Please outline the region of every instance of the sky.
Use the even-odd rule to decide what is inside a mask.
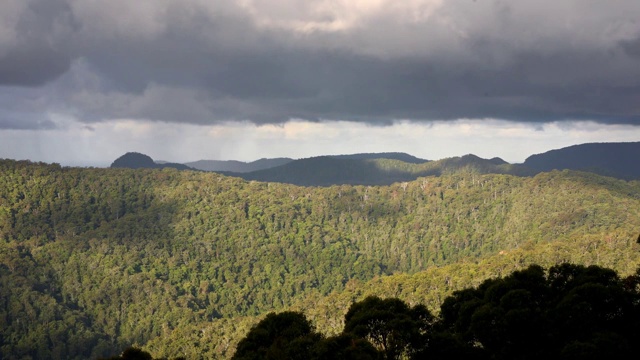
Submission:
[[[522,162],[529,155],[580,143],[640,141],[640,1],[632,0],[239,0],[0,0],[0,158],[28,159],[74,166],[107,166],[126,151],[140,151],[157,160],[183,162],[207,159],[250,161],[266,157],[302,158],[327,154],[400,151],[431,160],[471,153],[488,158],[498,156],[510,162]]]

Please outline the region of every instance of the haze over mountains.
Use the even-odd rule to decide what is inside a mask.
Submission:
[[[167,163],[158,164],[145,154],[129,153],[115,161],[112,167],[150,168],[173,167],[181,170],[194,169],[217,172],[249,180],[286,183],[304,186],[325,186],[345,184],[358,185],[388,185],[395,182],[410,181],[422,176],[432,176],[467,168],[483,174],[507,174],[519,176],[531,176],[541,172],[566,169],[584,171],[627,180],[640,179],[640,169],[637,161],[640,157],[640,141],[631,143],[592,143],[573,146],[530,156],[521,164],[510,164],[500,158],[484,159],[471,154],[434,161],[418,158],[405,153],[371,153],[323,156],[295,160],[288,158],[262,159],[249,163],[238,161],[202,160],[183,164]]]

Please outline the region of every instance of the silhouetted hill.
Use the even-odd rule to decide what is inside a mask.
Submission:
[[[521,165],[515,165],[509,164],[498,158],[487,160],[471,154],[460,157],[448,158],[436,161],[428,161],[416,162],[418,159],[405,154],[412,163],[384,157],[378,158],[378,154],[357,154],[355,155],[314,157],[292,161],[282,166],[263,170],[245,173],[222,172],[226,175],[240,177],[247,180],[287,183],[303,186],[325,186],[349,184],[354,185],[387,185],[397,182],[410,181],[423,176],[437,176],[450,172],[466,169],[483,174],[508,174],[522,176],[532,176],[535,172]]]
[[[627,143],[592,143],[577,145],[550,151],[541,154],[533,155],[526,159],[524,163],[525,166],[539,171],[549,171],[555,169],[561,170],[566,169],[586,171],[627,180],[634,179],[640,179],[640,168],[639,164],[640,154],[640,142],[631,142]]]
[[[172,163],[155,163],[153,159],[147,155],[135,152],[128,152],[115,160],[111,165],[110,168],[130,168],[134,169],[145,168],[158,168],[174,168],[180,170],[194,170],[187,166],[182,164]]]
[[[251,162],[245,162],[233,160],[201,160],[193,162],[188,162],[184,164],[193,168],[205,171],[226,172],[230,172],[243,173],[261,170],[274,167],[280,166],[293,161],[293,159],[287,158],[273,158],[271,159],[264,158]]]
[[[406,180],[407,176],[398,171],[387,171],[379,169],[374,162],[367,160],[360,160],[345,158],[339,158],[331,156],[322,156],[292,161],[282,166],[243,174],[228,174],[241,177],[247,180],[253,180],[294,184],[304,186],[328,186],[336,184],[356,184],[367,185],[391,183]]]
[[[333,155],[330,157],[341,159],[367,160],[380,159],[386,159],[397,160],[402,161],[407,163],[418,164],[428,162],[429,160],[417,158],[417,157],[405,153],[393,152],[387,152],[385,153],[363,153],[344,155]]]
[[[495,157],[491,159],[488,160],[492,163],[496,165],[502,165],[507,164],[509,163],[499,157]]]
[[[269,169],[285,165],[296,160],[289,158],[264,158],[251,162],[245,162],[233,160],[201,160],[193,162],[187,162],[186,165],[199,170],[220,172],[245,173]],[[387,159],[398,160],[408,163],[417,164],[427,162],[430,160],[421,159],[405,153],[393,152],[385,153],[363,153],[343,155],[328,155],[325,156],[338,159],[361,160]]]

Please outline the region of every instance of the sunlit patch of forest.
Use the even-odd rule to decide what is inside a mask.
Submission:
[[[353,186],[303,187],[274,183],[252,182],[217,174],[166,169],[84,169],[0,159],[0,357],[4,359],[47,358],[83,359],[110,356],[133,344],[156,357],[229,358],[250,329],[271,312],[294,311],[303,313],[322,336],[337,336],[345,329],[344,315],[353,303],[372,295],[397,298],[412,307],[423,303],[432,314],[438,315],[443,301],[457,290],[480,285],[489,278],[503,277],[536,263],[546,268],[566,262],[585,266],[596,265],[612,269],[623,278],[634,274],[640,263],[640,246],[636,242],[640,228],[640,183],[570,171],[542,173],[533,177],[481,174],[467,169],[385,186]]]

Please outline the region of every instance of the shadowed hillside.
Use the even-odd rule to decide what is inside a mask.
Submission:
[[[640,154],[640,142],[631,142],[629,143],[592,143],[572,146],[531,156],[525,160],[524,165],[538,171],[548,171],[556,169],[560,170],[565,169],[578,170],[592,172],[597,174],[630,180],[633,179],[640,179],[640,168],[639,164]]]
[[[237,173],[245,173],[263,170],[281,166],[296,160],[289,158],[264,158],[251,162],[244,162],[232,160],[201,160],[184,164],[197,169],[207,171]],[[340,155],[330,155],[329,157],[340,159],[365,160],[380,159],[390,159],[403,161],[409,163],[413,163],[417,164],[426,162],[429,160],[420,159],[405,153],[364,153],[360,154]]]
[[[386,153],[364,153],[344,155],[331,155],[331,157],[339,159],[369,160],[382,159],[397,160],[402,161],[407,163],[418,164],[424,163],[430,160],[421,159],[411,155],[405,153],[393,152],[388,152]]]
[[[363,154],[351,156],[327,156],[296,160],[279,167],[241,174],[229,172],[225,175],[236,176],[248,180],[252,180],[293,184],[301,186],[326,186],[347,184],[352,185],[388,185],[398,182],[412,181],[422,176],[436,176],[465,169],[481,174],[509,174],[521,176],[530,176],[536,173],[520,165],[511,165],[498,158],[488,160],[472,155],[444,159],[436,161],[421,161],[401,156],[397,156],[414,162],[407,162],[396,159],[384,158],[376,158],[377,154]]]
[[[110,168],[128,168],[135,169],[146,168],[150,169],[173,168],[179,170],[194,170],[188,166],[182,164],[165,162],[159,163],[154,162],[152,158],[144,154],[139,153],[135,152],[128,152],[117,159],[111,164]]]
[[[232,160],[199,160],[199,161],[184,163],[189,167],[205,171],[224,172],[232,172],[243,173],[261,170],[284,165],[294,160],[293,159],[287,158],[276,158],[268,159],[264,158],[251,162],[244,162]]]

